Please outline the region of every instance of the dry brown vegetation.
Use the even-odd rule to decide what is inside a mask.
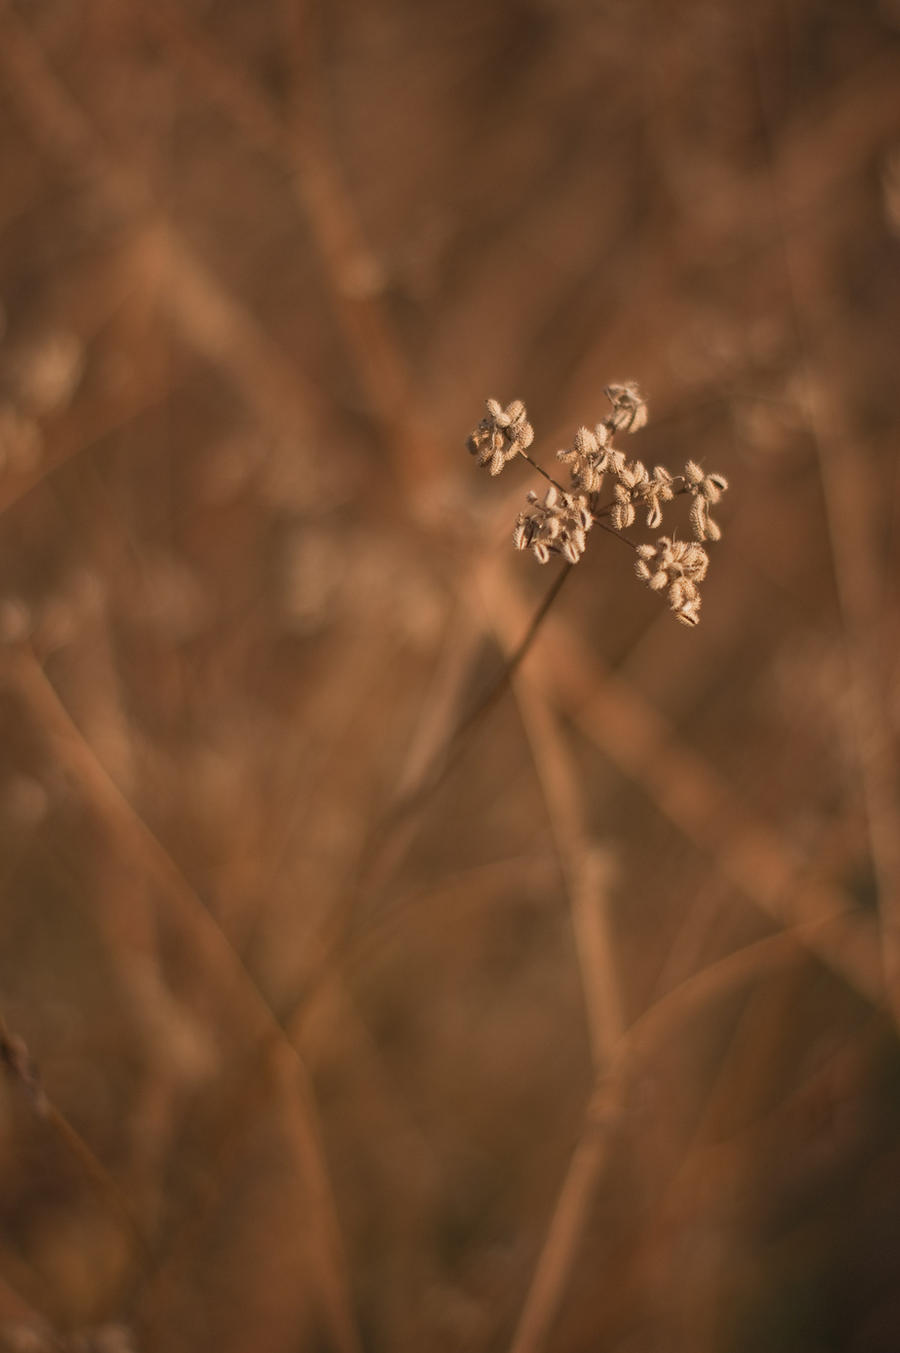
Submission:
[[[425,0],[0,0],[0,636],[2,941],[0,963],[0,1337],[11,1350],[489,1353],[894,1353],[900,1343],[900,924],[897,471],[900,280],[900,9],[895,0],[627,0]],[[612,539],[593,540],[505,689],[496,684],[559,567],[512,551],[509,527],[532,478],[514,463],[496,486],[478,474],[462,445],[488,394],[523,397],[547,447],[566,447],[577,424],[604,416],[603,384],[635,379],[651,404],[640,453],[650,465],[698,462],[731,481],[699,629],[678,627]],[[492,690],[495,698],[446,756],[454,731]]]

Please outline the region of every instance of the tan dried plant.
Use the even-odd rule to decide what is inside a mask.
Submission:
[[[555,553],[574,566],[585,552],[588,533],[596,523],[620,535],[636,553],[635,574],[654,591],[665,592],[671,610],[683,625],[697,626],[701,601],[699,587],[710,564],[706,544],[720,540],[722,531],[709,513],[729,486],[720,473],[710,473],[690,459],[678,475],[659,464],[651,472],[641,460],[630,460],[613,442],[619,433],[637,433],[647,423],[647,406],[634,382],[606,386],[604,391],[612,409],[593,429],[579,427],[570,446],[557,452],[557,459],[568,467],[570,479],[568,489],[558,482],[527,453],[535,437],[524,404],[517,399],[504,408],[496,399],[487,400],[487,413],[468,438],[468,449],[495,477],[513,460],[522,457],[550,483],[542,500],[533,490],[527,494],[528,505],[516,519],[512,543],[521,551],[529,548],[542,565]],[[679,496],[689,496],[692,540],[679,540],[674,536],[659,536],[654,543],[639,543],[623,535],[641,514],[648,530],[657,531],[662,524],[664,507]],[[612,498],[600,500],[606,479],[611,480]]]

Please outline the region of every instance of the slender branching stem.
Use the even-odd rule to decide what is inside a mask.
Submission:
[[[568,491],[555,479],[536,461],[520,447],[517,453],[526,461],[545,479],[563,493]]]

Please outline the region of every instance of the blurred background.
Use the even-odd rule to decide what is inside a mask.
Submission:
[[[8,1350],[566,1353],[893,1353],[900,1345],[900,944],[897,391],[900,314],[900,8],[895,0],[628,0],[389,0],[0,0],[0,908],[0,1341]],[[536,476],[521,464],[492,481],[464,451],[487,396],[526,401],[542,463],[607,412],[604,384],[634,379],[650,403],[650,423],[622,449],[677,472],[689,457],[729,478],[698,630],[686,630],[634,576],[630,553],[597,530],[507,686],[496,683],[560,569],[510,549],[512,522]]]

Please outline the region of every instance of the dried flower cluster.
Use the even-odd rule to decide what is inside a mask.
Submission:
[[[676,541],[668,537],[662,537],[654,544],[639,545],[636,550],[637,556],[636,570],[638,577],[645,581],[652,590],[658,591],[666,589],[671,608],[683,623],[694,626],[698,623],[700,600],[698,586],[705,576],[708,568],[708,555],[701,545],[695,542]]]
[[[548,562],[551,551],[558,551],[570,563],[577,563],[585,549],[587,532],[594,523],[586,495],[574,495],[561,492],[556,485],[551,484],[542,503],[534,492],[529,492],[527,497],[531,507],[518,516],[513,538],[517,549],[524,549],[530,546],[541,564]]]
[[[520,400],[512,401],[504,411],[497,400],[488,399],[486,403],[488,412],[467,440],[470,453],[477,456],[477,462],[480,466],[489,465],[491,475],[496,476],[501,472],[505,464],[527,450],[534,438],[533,428],[526,420],[525,406]]]
[[[659,464],[652,469],[615,447],[614,438],[618,432],[635,433],[647,423],[647,407],[634,383],[607,386],[605,392],[612,409],[593,429],[579,427],[569,448],[558,451],[557,459],[569,468],[570,484],[568,491],[525,454],[535,438],[523,402],[515,400],[504,409],[497,400],[487,400],[487,415],[468,438],[469,451],[496,476],[510,462],[521,455],[551,482],[542,501],[534,492],[527,493],[528,506],[517,517],[513,538],[516,549],[530,548],[540,563],[545,564],[555,552],[574,565],[585,551],[587,533],[596,521],[603,520],[618,533],[632,526],[640,514],[650,531],[662,525],[664,506],[679,496],[691,497],[690,520],[693,541],[683,541],[661,535],[654,544],[634,544],[637,576],[655,591],[665,591],[670,607],[680,622],[691,627],[698,623],[700,604],[699,584],[706,575],[709,559],[703,543],[720,540],[721,530],[709,513],[728,487],[726,479],[719,473],[706,473],[695,461],[689,461],[678,476]],[[599,497],[608,476],[611,482],[612,498],[602,503]]]
[[[728,486],[727,481],[721,474],[704,474],[701,468],[693,460],[686,464],[684,475],[686,491],[694,496],[691,511],[691,523],[696,539],[701,541],[705,540],[718,541],[721,536],[720,527],[709,517],[709,506],[718,502]]]

